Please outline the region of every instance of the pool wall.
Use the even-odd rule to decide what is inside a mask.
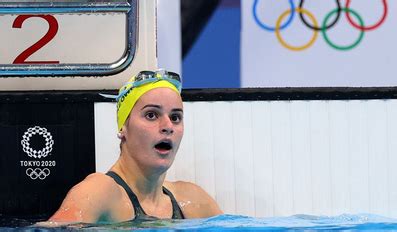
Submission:
[[[372,213],[386,216],[397,217],[397,171],[395,167],[397,161],[397,99],[374,100],[316,100],[202,101],[184,102],[185,118],[185,134],[174,165],[168,173],[168,180],[184,180],[197,183],[212,195],[226,213],[256,216],[283,216],[295,214],[336,215],[344,213]],[[98,171],[105,171],[118,156],[118,144],[116,136],[116,129],[115,118],[115,107],[113,103],[95,103],[96,151],[96,163]]]

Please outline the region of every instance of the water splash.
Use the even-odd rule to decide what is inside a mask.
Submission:
[[[154,220],[153,218],[134,220],[118,223],[112,223],[102,222],[94,224],[82,223],[76,223],[53,228],[43,227],[32,225],[26,226],[26,221],[7,221],[10,223],[23,223],[9,227],[0,227],[0,231],[4,228],[18,228],[18,231],[129,231],[133,230],[146,231],[215,231],[260,231],[283,230],[360,230],[397,230],[397,220],[372,214],[358,214],[356,215],[344,214],[331,217],[327,216],[297,215],[287,217],[258,218],[236,215],[224,215],[203,219],[169,220]]]

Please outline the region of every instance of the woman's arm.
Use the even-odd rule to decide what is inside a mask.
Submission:
[[[199,186],[195,184],[188,182],[179,181],[172,183],[170,187],[171,191],[175,192],[175,196],[186,218],[205,218],[223,214],[222,210],[219,207],[215,200],[204,190]]]

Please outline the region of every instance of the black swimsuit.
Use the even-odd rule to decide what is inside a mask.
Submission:
[[[106,173],[106,174],[114,179],[116,183],[117,183],[124,188],[128,195],[131,201],[135,214],[135,218],[147,218],[148,216],[143,209],[140,204],[137,197],[122,178],[116,173],[112,171],[110,171]],[[163,193],[169,196],[171,200],[173,212],[172,217],[172,219],[183,219],[185,218],[182,211],[179,206],[176,200],[171,192],[163,186]]]

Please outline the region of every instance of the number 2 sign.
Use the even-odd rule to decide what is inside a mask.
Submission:
[[[113,75],[123,71],[129,66],[134,58],[136,49],[137,15],[137,1],[133,0],[124,4],[114,4],[60,3],[45,4],[41,3],[36,7],[31,3],[24,3],[26,8],[21,7],[22,2],[17,6],[0,2],[0,30],[3,34],[0,38],[0,77],[27,76],[96,76]]]
[[[42,38],[18,55],[13,62],[13,64],[57,64],[60,62],[58,61],[26,61],[27,57],[28,58],[34,53],[43,47],[53,39],[56,35],[58,31],[58,23],[55,17],[51,15],[19,15],[15,20],[12,26],[14,28],[22,28],[22,25],[25,20],[35,17],[44,19],[48,23],[49,27],[48,31],[47,32]]]

